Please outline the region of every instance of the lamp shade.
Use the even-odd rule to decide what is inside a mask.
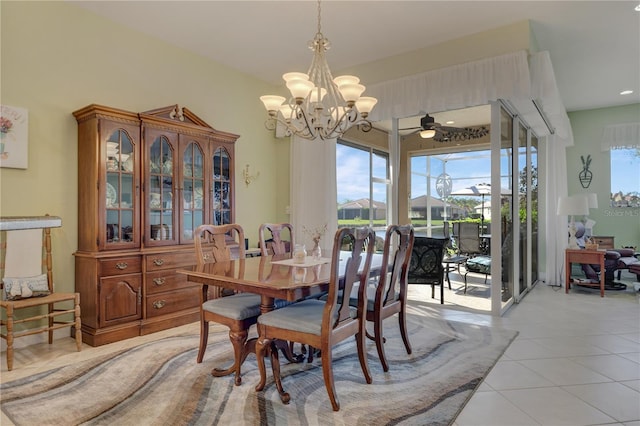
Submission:
[[[358,77],[350,75],[344,75],[336,77],[333,80],[335,84],[339,87],[345,84],[357,84],[361,81]]]
[[[575,215],[589,215],[589,206],[587,197],[580,195],[574,195],[572,196],[563,196],[558,198],[557,214],[560,215],[574,216]]]
[[[339,90],[346,102],[353,102],[357,101],[365,89],[365,86],[360,84],[342,84],[339,88]]]
[[[299,72],[288,72],[290,73],[286,73],[282,76],[285,81],[286,82],[290,82],[289,81],[294,79],[309,80],[309,78],[308,74],[303,73]]]
[[[287,81],[286,85],[289,90],[294,98],[299,99],[304,99],[308,95],[310,91],[314,89],[314,85],[312,81],[294,78]]]
[[[356,102],[356,106],[359,112],[365,116],[370,112],[376,104],[377,103],[377,99],[372,97],[360,97]]]
[[[285,98],[281,96],[271,95],[260,96],[260,99],[263,103],[267,111],[278,111],[280,107],[285,100]]]

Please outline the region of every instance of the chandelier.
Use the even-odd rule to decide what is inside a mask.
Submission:
[[[269,130],[274,130],[279,124],[285,127],[287,136],[295,135],[310,140],[319,138],[323,140],[338,138],[354,125],[358,125],[362,131],[367,132],[372,128],[371,122],[366,118],[377,102],[375,98],[361,96],[365,89],[356,76],[346,75],[333,78],[324,54],[330,47],[330,43],[321,32],[321,13],[320,0],[318,0],[317,15],[317,32],[313,40],[309,42],[309,47],[314,53],[312,62],[307,74],[299,72],[290,72],[282,75],[291,94],[291,98],[273,95],[260,96],[269,115],[264,126]]]

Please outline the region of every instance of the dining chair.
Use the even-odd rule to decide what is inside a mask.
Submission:
[[[224,295],[219,287],[210,292],[207,285],[203,285],[201,299],[200,319],[201,327],[199,349],[197,357],[197,364],[202,362],[207,346],[210,321],[225,325],[229,328],[229,335],[234,351],[234,364],[226,369],[213,368],[212,375],[218,377],[235,373],[235,385],[241,385],[241,366],[246,355],[243,356],[243,348],[248,336],[249,328],[256,323],[260,312],[261,297],[257,294],[241,293]],[[194,235],[196,255],[198,265],[209,263],[220,263],[224,265],[232,259],[245,259],[244,230],[239,224],[215,225],[205,224],[198,227]]]
[[[414,240],[414,229],[412,225],[391,225],[386,229],[382,259],[381,271],[374,280],[372,276],[368,282],[366,293],[366,320],[373,323],[373,336],[367,332],[367,337],[375,341],[378,354],[384,371],[388,372],[389,368],[384,349],[385,340],[383,336],[383,320],[397,313],[400,331],[407,353],[411,355],[412,349],[407,335],[406,322],[406,308],[408,273]],[[353,306],[357,306],[358,300],[353,293],[349,303]]]
[[[259,228],[259,244],[261,252],[261,256],[265,257],[269,255],[279,256],[291,253],[295,245],[293,226],[288,223],[262,223]],[[289,352],[293,354],[295,342],[289,342]],[[307,348],[301,344],[301,350],[302,354],[306,354]],[[309,363],[313,358],[313,351],[309,350]],[[279,307],[289,304],[284,301],[279,301]],[[288,236],[288,240],[283,238],[283,232],[285,237]],[[270,238],[267,237],[269,232]]]
[[[80,294],[76,292],[59,292],[54,289],[51,235],[50,227],[61,227],[61,218],[47,215],[35,217],[0,218],[2,225],[0,235],[0,290],[2,294],[0,306],[4,312],[0,321],[0,337],[6,340],[6,350],[7,368],[10,372],[13,368],[14,339],[34,334],[48,332],[48,344],[53,344],[55,329],[68,328],[72,329],[77,351],[81,351],[82,342],[80,304]],[[22,327],[29,323],[38,325],[26,328]],[[20,324],[18,330],[14,329],[14,324]]]
[[[261,256],[274,255],[280,255],[290,253],[294,246],[294,237],[293,226],[288,223],[262,223],[259,228],[259,243],[261,252]],[[285,234],[285,237],[288,232],[288,240],[283,239],[283,230]],[[270,233],[270,238],[267,238],[267,233]]]
[[[263,391],[266,381],[266,373],[264,357],[268,351],[270,355],[275,384],[284,404],[290,402],[290,395],[283,390],[278,354],[274,344],[277,339],[300,342],[312,347],[320,349],[324,383],[334,411],[339,411],[340,405],[335,389],[332,364],[332,347],[351,336],[355,336],[359,360],[366,382],[371,383],[372,379],[368,368],[365,341],[364,304],[365,300],[364,291],[368,277],[375,245],[375,235],[373,229],[369,227],[361,228],[340,228],[335,235],[333,245],[328,294],[327,300],[309,299],[260,315],[257,326],[259,336],[256,348],[260,378],[256,391]],[[354,283],[359,283],[361,298],[357,308],[350,305],[349,299]],[[340,261],[340,252],[344,238],[351,239],[353,249],[345,260]]]

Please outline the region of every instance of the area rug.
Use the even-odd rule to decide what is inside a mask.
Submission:
[[[366,384],[358,362],[354,339],[349,339],[335,347],[333,365],[337,392],[341,405],[340,411],[333,412],[325,389],[319,358],[310,363],[282,363],[283,386],[292,396],[288,406],[281,402],[273,381],[268,360],[268,381],[264,391],[256,392],[254,388],[259,379],[255,357],[251,354],[243,366],[243,384],[235,387],[232,376],[215,378],[209,374],[212,367],[229,365],[232,358],[231,346],[226,332],[211,333],[204,361],[200,365],[195,362],[199,336],[192,334],[176,335],[2,384],[0,401],[3,413],[17,425],[345,425],[450,425],[474,391],[515,337],[517,332],[434,318],[425,308],[424,312],[415,311],[407,317],[413,354],[407,355],[400,337],[396,317],[385,321],[386,351],[390,367],[389,372],[383,372],[373,342],[368,343],[368,360],[373,379],[373,384]]]

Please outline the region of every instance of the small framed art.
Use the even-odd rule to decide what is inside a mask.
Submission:
[[[28,109],[4,105],[0,105],[0,167],[27,169],[28,165]]]

